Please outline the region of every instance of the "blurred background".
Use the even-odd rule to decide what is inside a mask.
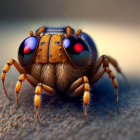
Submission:
[[[7,0],[1,0],[0,3],[0,66],[4,66],[7,61],[12,58],[17,59],[18,48],[20,44],[29,34],[30,29],[34,31],[38,28],[43,25],[51,27],[61,27],[69,25],[76,29],[81,28],[85,32],[89,34],[94,40],[98,48],[99,56],[104,54],[109,55],[115,58],[118,62],[126,75],[137,78],[137,80],[140,76],[140,27],[140,0],[75,0],[50,0],[39,0],[41,1],[27,0],[22,1],[16,0],[9,1]]]
[[[19,46],[22,41],[29,36],[29,31],[32,30],[34,31],[41,26],[56,27],[63,27],[68,25],[76,29],[80,28],[92,37],[97,47],[99,55],[109,55],[116,59],[122,70],[126,76],[132,88],[128,91],[121,77],[117,74],[117,78],[119,81],[119,99],[120,115],[117,116],[114,90],[111,81],[106,74],[95,86],[91,92],[92,93],[91,109],[88,115],[89,125],[84,123],[83,122],[83,112],[76,106],[83,104],[78,102],[70,103],[61,102],[59,98],[54,99],[50,97],[53,100],[46,101],[44,107],[41,107],[40,114],[41,123],[44,124],[43,129],[38,124],[34,115],[33,103],[32,101],[34,94],[34,88],[31,88],[30,84],[25,82],[22,89],[21,95],[19,99],[20,103],[20,109],[18,109],[15,100],[15,86],[19,75],[13,66],[7,75],[5,83],[9,97],[13,99],[9,103],[2,90],[1,82],[0,85],[0,122],[1,126],[0,133],[0,139],[4,137],[8,140],[15,139],[31,139],[42,140],[47,138],[49,140],[56,139],[61,140],[66,139],[73,140],[73,136],[77,139],[100,139],[116,140],[120,139],[127,140],[139,140],[140,136],[140,96],[139,92],[140,86],[140,0],[0,0],[0,74],[4,66],[10,59],[17,59],[17,55]],[[18,115],[22,115],[19,118]]]

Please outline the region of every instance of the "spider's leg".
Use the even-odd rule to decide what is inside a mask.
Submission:
[[[40,105],[40,94],[42,90],[41,85],[39,83],[36,87],[35,92],[34,101],[34,105],[36,108],[36,117],[39,123],[40,123],[38,115],[38,109]]]
[[[109,56],[107,56],[108,62],[112,64],[115,68],[117,72],[121,74],[123,78],[125,83],[130,90],[130,85],[128,83],[126,78],[124,74],[119,67],[117,61],[113,58]]]
[[[2,84],[4,92],[8,99],[9,99],[7,92],[5,88],[4,83],[7,71],[8,72],[10,68],[10,66],[14,65],[17,70],[20,74],[25,73],[25,71],[19,63],[13,59],[12,59],[10,60],[9,60],[7,64],[4,66],[3,71],[1,75]]]
[[[130,88],[130,87],[126,79],[124,74],[122,72],[118,65],[116,60],[109,56],[103,55],[100,57],[99,58],[96,63],[91,73],[91,75],[95,76],[93,75],[96,74],[96,73],[102,64],[103,64],[104,69],[105,67],[109,67],[109,64],[112,64],[118,73],[121,74],[128,88]],[[91,79],[91,83],[93,83],[93,80],[92,82],[93,79]]]
[[[38,83],[38,82],[35,78],[28,74],[21,74],[18,81],[17,80],[15,91],[16,89],[16,98],[17,104],[19,107],[19,103],[18,99],[19,93],[21,90],[22,86],[22,82],[26,81],[24,80],[27,79],[27,80],[31,85],[35,87]]]
[[[54,94],[55,93],[54,89],[53,89],[50,87],[44,84],[40,83],[39,82],[35,89],[34,103],[34,105],[36,109],[36,117],[39,123],[40,123],[38,115],[38,111],[40,104],[40,97],[41,99],[40,95],[41,91],[42,93],[42,89],[49,93],[50,94]]]
[[[112,81],[113,86],[115,89],[116,100],[117,106],[117,110],[119,114],[118,98],[118,85],[117,78],[116,80],[114,73],[109,69],[111,68],[107,67],[100,70],[100,71],[95,74],[93,78],[93,82],[94,84],[102,77],[105,72],[107,73],[109,77]]]
[[[21,91],[22,86],[22,82],[26,81],[25,80],[25,74],[21,74],[18,81],[16,85],[16,97],[17,105],[19,106],[18,96],[20,91]]]
[[[32,76],[28,74],[21,74],[18,81],[16,85],[16,98],[18,106],[19,106],[18,97],[19,93],[21,90],[22,86],[22,82],[26,81],[24,80],[26,79],[31,85],[35,87],[35,85],[36,87],[39,82]],[[47,92],[50,93],[54,93],[54,90],[50,87],[46,85],[42,84],[42,88]]]
[[[83,97],[84,111],[84,119],[86,120],[87,111],[87,107],[89,103],[90,99],[90,91],[89,93],[90,87],[89,82],[87,77],[85,76],[84,76],[80,78],[73,83],[72,84],[69,89],[69,93],[72,93],[74,95],[78,95],[82,93],[84,91]]]

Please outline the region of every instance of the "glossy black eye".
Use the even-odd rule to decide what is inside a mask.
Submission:
[[[18,58],[20,63],[23,67],[28,66],[31,64],[33,55],[35,51],[35,49],[37,45],[37,38],[35,36],[31,36],[31,37],[26,38],[21,44],[19,48],[18,54]]]
[[[78,37],[70,37],[66,38],[63,42],[64,47],[68,55],[71,60],[76,66],[83,67],[87,66],[89,62],[90,56],[90,51],[88,46],[86,42],[80,38]]]

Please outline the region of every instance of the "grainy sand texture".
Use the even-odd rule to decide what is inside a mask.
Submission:
[[[120,114],[118,115],[116,111],[115,97],[113,89],[110,81],[105,78],[95,86],[91,92],[92,93],[91,104],[88,113],[87,122],[84,121],[82,107],[82,102],[80,98],[80,100],[72,101],[63,100],[59,97],[55,96],[49,97],[44,93],[42,100],[42,104],[39,111],[39,116],[41,124],[38,124],[34,112],[33,100],[34,90],[28,83],[24,83],[22,92],[21,92],[19,100],[20,106],[18,109],[15,99],[15,82],[12,81],[12,79],[6,81],[7,92],[10,97],[11,101],[9,102],[5,96],[1,87],[0,90],[0,140],[32,140],[30,139],[38,140],[88,140],[106,140],[104,139],[113,140],[140,140],[140,92],[139,88],[134,88],[128,91],[127,88],[123,88],[120,86],[119,96],[119,100]]]

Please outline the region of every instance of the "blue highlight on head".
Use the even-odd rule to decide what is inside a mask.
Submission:
[[[37,44],[37,40],[36,37],[31,37],[27,38],[24,42],[24,47],[29,46],[30,48],[30,50],[34,50]]]
[[[70,40],[69,39],[65,39],[63,42],[64,47],[67,48],[70,46]]]

